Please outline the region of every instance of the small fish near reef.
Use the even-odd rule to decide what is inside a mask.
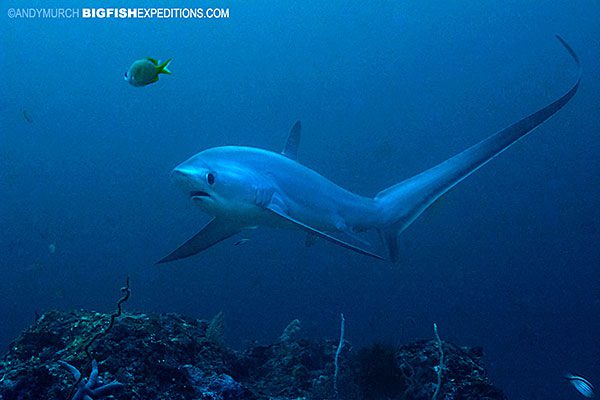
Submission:
[[[591,383],[586,379],[580,376],[574,375],[569,373],[564,376],[575,388],[575,389],[585,397],[590,398],[594,397],[593,387]]]
[[[133,86],[138,87],[146,86],[156,82],[159,80],[159,74],[166,74],[170,76],[171,72],[168,67],[172,59],[168,59],[167,61],[161,63],[161,62],[155,59],[147,57],[134,62],[124,76],[124,80]]]

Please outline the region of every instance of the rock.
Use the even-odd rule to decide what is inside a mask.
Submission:
[[[332,399],[334,362],[337,340],[311,341],[295,337],[298,330],[269,346],[255,346],[241,352],[232,350],[207,337],[209,322],[172,314],[154,315],[123,313],[106,335],[99,336],[89,348],[92,357],[98,360],[101,379],[105,382],[119,380],[126,388],[113,396],[118,400],[184,399],[205,400],[251,400]],[[90,364],[84,349],[92,337],[107,328],[110,315],[84,311],[60,312],[52,311],[43,315],[13,342],[0,364],[0,400],[60,400],[65,399],[74,383],[73,377],[57,364],[60,359],[79,368],[84,376],[89,376]],[[342,399],[431,399],[436,383],[436,369],[439,363],[437,344],[433,341],[419,341],[394,349],[384,345],[376,345],[356,351],[346,345],[340,356],[339,394]],[[466,349],[443,341],[445,361],[442,373],[442,386],[438,399],[473,399],[501,400],[505,398],[501,391],[490,384],[481,363],[482,349]]]

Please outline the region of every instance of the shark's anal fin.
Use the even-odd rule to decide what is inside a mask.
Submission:
[[[218,217],[212,219],[209,223],[202,228],[199,232],[161,260],[156,263],[158,264],[173,261],[189,257],[209,248],[215,244],[232,236],[240,232],[243,229],[233,221]]]
[[[301,135],[301,122],[297,121],[291,129],[289,134],[282,154],[286,156],[291,159],[296,160],[297,158],[298,149]]]
[[[331,235],[309,226],[293,218],[283,211],[279,206],[272,204],[266,207],[267,210],[293,224],[299,228],[304,230],[314,235],[322,238],[336,244],[364,255],[370,256],[377,259],[384,260],[384,258],[376,254],[339,239]]]

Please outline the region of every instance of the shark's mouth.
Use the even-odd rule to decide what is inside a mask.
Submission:
[[[201,197],[210,197],[210,196],[207,192],[201,191],[194,191],[190,192],[190,198]]]

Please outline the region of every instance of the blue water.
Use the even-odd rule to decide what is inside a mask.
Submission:
[[[568,399],[578,395],[561,377],[566,370],[581,374],[600,387],[600,120],[600,24],[600,5],[597,1],[423,2],[220,2],[208,5],[189,1],[176,5],[230,7],[230,19],[198,20],[73,20],[9,19],[5,11],[12,6],[41,7],[46,1],[3,1],[0,26],[2,78],[0,82],[0,274],[0,344],[3,350],[32,321],[37,310],[84,308],[112,312],[126,275],[131,277],[133,295],[125,308],[145,312],[178,312],[205,319],[224,311],[227,343],[239,349],[255,341],[271,343],[292,319],[300,318],[306,338],[337,337],[340,311],[346,315],[346,336],[355,346],[381,341],[398,344],[432,336],[432,323],[437,322],[441,338],[465,346],[483,345],[490,378],[512,399]],[[299,160],[342,186],[363,195],[372,195],[453,155],[560,96],[577,77],[573,62],[554,38],[557,32],[567,39],[582,59],[583,81],[576,98],[548,122],[459,185],[403,233],[399,264],[377,261],[321,241],[306,248],[302,232],[258,230],[244,246],[233,246],[235,239],[219,244],[197,257],[157,267],[154,263],[198,230],[208,220],[169,180],[170,169],[196,152],[219,144],[250,145],[280,151],[290,127],[299,118],[304,126]],[[173,59],[170,75],[145,88],[134,88],[123,81],[123,74],[134,60],[147,56]],[[108,6],[106,1],[63,1],[62,7]],[[174,5],[169,2],[141,1],[137,5]]]

